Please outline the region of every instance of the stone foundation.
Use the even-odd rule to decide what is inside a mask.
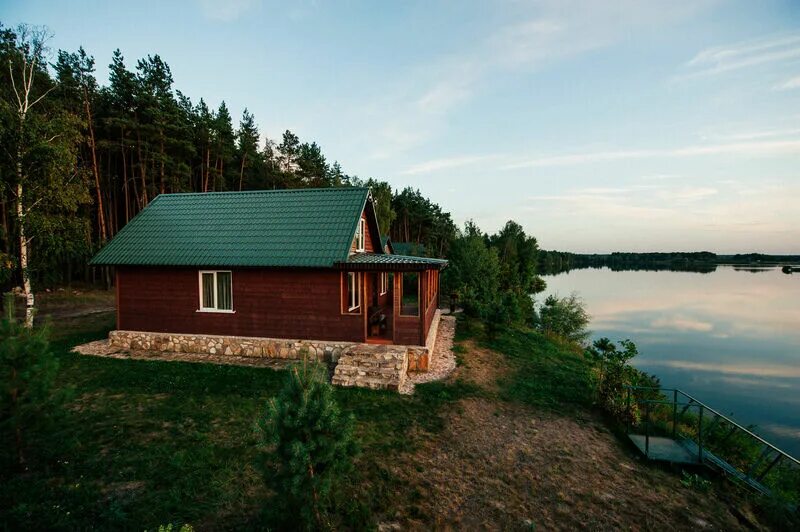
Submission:
[[[114,330],[109,333],[109,343],[113,346],[125,349],[185,353],[289,359],[302,359],[305,354],[317,360],[336,363],[345,349],[357,344],[342,342],[336,342],[248,337],[159,333],[134,331]]]
[[[363,387],[373,389],[385,389],[398,391],[405,381],[408,369],[408,348],[404,346],[370,345],[361,344],[345,350],[334,370],[332,384],[347,387]]]
[[[408,371],[424,372],[428,370],[440,319],[438,309],[430,327],[427,346],[377,345],[358,343],[210,335],[179,334],[116,330],[109,332],[109,343],[111,347],[124,350],[209,355],[224,357],[247,357],[281,359],[302,359],[306,356],[321,361],[336,364],[332,381],[335,385],[397,390],[404,384]]]
[[[428,372],[431,362],[430,358],[434,350],[439,325],[441,318],[441,311],[437,308],[431,323],[426,342],[426,346],[409,346],[408,351],[408,371],[424,372]]]

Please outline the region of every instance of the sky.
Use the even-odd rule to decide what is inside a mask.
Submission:
[[[224,100],[235,118],[247,107],[255,116],[262,133],[277,141],[286,128],[321,145],[329,160],[338,160],[348,174],[387,180],[394,188],[415,187],[451,213],[458,225],[472,218],[487,232],[497,231],[509,218],[518,221],[544,248],[578,252],[704,250],[719,252],[800,253],[800,0],[590,1],[330,1],[204,0],[131,2],[0,0],[0,21],[10,27],[22,22],[48,26],[53,33],[52,49],[75,50],[80,45],[96,58],[98,79],[106,81],[112,50],[119,48],[132,68],[137,58],[157,53],[170,64],[177,90],[215,106]]]

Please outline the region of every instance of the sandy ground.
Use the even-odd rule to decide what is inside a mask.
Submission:
[[[456,357],[452,350],[455,331],[456,318],[448,315],[442,315],[438,326],[436,339],[427,372],[411,372],[399,393],[408,394],[413,393],[416,384],[441,380],[447,378],[456,368]]]
[[[749,519],[735,514],[713,491],[703,494],[682,486],[679,475],[645,463],[633,454],[592,414],[563,416],[493,399],[489,398],[472,398],[460,401],[452,411],[444,431],[405,456],[394,472],[419,493],[419,508],[410,514],[433,515],[435,529],[561,529],[692,529],[725,530],[750,528]],[[465,365],[459,367],[454,375],[479,384],[489,391],[494,388],[497,377],[508,371],[501,355],[466,342]],[[383,528],[428,528],[430,524],[396,516],[383,524]]]

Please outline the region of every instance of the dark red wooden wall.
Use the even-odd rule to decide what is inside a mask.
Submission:
[[[231,335],[363,342],[365,333],[365,317],[362,313],[352,314],[343,313],[341,303],[341,273],[335,270],[315,269],[232,269],[234,313],[213,313],[199,312],[199,293],[198,268],[141,267],[118,267],[117,272],[117,290],[118,328],[125,330],[202,334]]]

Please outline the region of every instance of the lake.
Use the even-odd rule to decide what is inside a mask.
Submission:
[[[712,273],[660,271],[612,271],[606,268],[577,270],[545,277],[548,286],[544,295],[556,293],[564,297],[575,291],[583,298],[591,317],[592,339],[606,336],[615,341],[628,338],[635,342],[641,354],[633,361],[634,366],[660,377],[662,386],[679,388],[744,425],[757,424],[755,432],[796,457],[800,457],[800,274],[785,275],[778,267],[749,270],[721,265]]]

